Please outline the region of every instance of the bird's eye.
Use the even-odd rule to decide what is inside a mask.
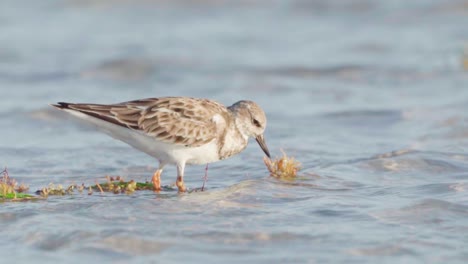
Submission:
[[[252,122],[254,125],[260,128],[261,126],[260,122],[258,120],[254,119],[253,118]]]

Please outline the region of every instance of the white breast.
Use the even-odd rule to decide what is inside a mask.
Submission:
[[[98,130],[102,131],[116,139],[120,140],[145,153],[156,158],[161,162],[168,164],[186,163],[189,164],[204,164],[214,162],[219,160],[218,149],[216,142],[216,139],[202,146],[191,148],[179,145],[170,144],[158,141],[154,138],[147,135],[141,132],[133,130],[113,124],[73,110],[66,110],[75,116],[81,119],[84,119],[94,125]]]

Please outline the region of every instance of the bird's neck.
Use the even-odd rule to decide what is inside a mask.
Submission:
[[[237,122],[232,122],[227,128],[223,138],[221,138],[221,142],[219,152],[220,159],[224,159],[240,152],[245,149],[248,143],[248,136],[242,133],[238,126]]]

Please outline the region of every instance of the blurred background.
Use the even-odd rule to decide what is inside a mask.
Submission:
[[[234,256],[259,263],[279,260],[310,263],[329,261],[443,262],[462,263],[468,259],[467,243],[468,185],[468,0],[431,1],[325,0],[268,1],[264,0],[53,0],[43,1],[1,0],[0,8],[0,165],[8,166],[11,176],[30,185],[32,190],[50,183],[91,182],[107,174],[117,174],[142,180],[148,179],[158,164],[151,158],[77,122],[47,105],[58,101],[100,103],[112,103],[148,97],[185,96],[211,98],[228,106],[241,99],[255,100],[264,108],[268,118],[266,136],[272,155],[279,156],[281,148],[303,163],[306,180],[287,184],[270,179],[261,159],[262,152],[254,143],[243,153],[229,160],[213,164],[210,170],[209,191],[187,197],[171,193],[156,197],[151,193],[135,195],[140,199],[120,197],[52,198],[43,203],[2,205],[0,216],[2,222],[12,221],[10,229],[1,231],[12,243],[2,246],[4,253],[23,245],[20,260],[27,261],[48,252],[45,260],[61,260],[78,253],[85,259],[151,261],[156,254],[163,262],[178,261],[191,257],[213,262]],[[187,168],[187,184],[192,187],[200,187],[203,167]],[[117,213],[120,202],[145,213],[124,211],[130,218]],[[162,182],[169,185],[175,178],[175,168],[167,168]],[[71,227],[79,221],[86,223],[88,228]],[[166,226],[159,230],[154,223]]]

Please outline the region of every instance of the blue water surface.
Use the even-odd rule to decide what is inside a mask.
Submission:
[[[157,165],[156,160],[84,125],[47,105],[58,101],[112,103],[147,97],[184,96],[210,98],[229,105],[241,99],[255,100],[264,108],[268,118],[266,139],[273,156],[280,156],[283,150],[301,162],[303,169],[298,180],[284,181],[270,177],[262,159],[262,151],[253,141],[242,154],[210,165],[207,191],[182,194],[172,191],[157,193],[143,191],[128,195],[76,193],[70,196],[53,196],[37,202],[0,203],[0,255],[10,257],[19,263],[50,262],[180,263],[185,262],[216,263],[467,263],[468,254],[468,2],[463,0],[437,1],[380,1],[364,0],[342,1],[291,1],[127,0],[69,0],[43,1],[7,0],[0,4],[0,162],[18,182],[29,184],[31,193],[49,184],[91,184],[107,175],[120,175],[126,179],[149,180]],[[201,187],[204,166],[186,167],[186,184],[191,188]],[[168,166],[163,175],[163,185],[175,182],[176,169]]]

